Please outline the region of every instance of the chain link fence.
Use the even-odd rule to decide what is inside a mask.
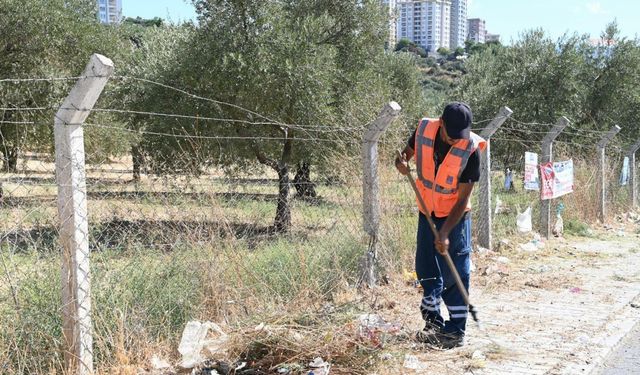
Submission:
[[[375,311],[378,296],[358,289],[367,278],[367,252],[371,239],[363,229],[362,137],[371,122],[340,127],[289,125],[299,131],[286,147],[288,136],[260,137],[245,134],[221,136],[125,128],[98,116],[102,113],[134,112],[119,109],[97,110],[83,127],[93,145],[134,135],[138,145],[114,155],[99,151],[100,147],[88,147],[84,179],[87,197],[68,206],[58,200],[59,189],[70,186],[56,183],[56,161],[52,152],[34,152],[23,146],[14,167],[2,173],[0,252],[3,282],[0,287],[0,372],[9,374],[61,372],[65,365],[65,334],[75,334],[63,321],[63,311],[83,306],[90,297],[90,340],[83,343],[98,371],[108,373],[115,369],[136,368],[157,354],[172,359],[183,329],[190,320],[215,321],[234,337],[229,356],[250,359],[269,368],[292,357],[333,356],[338,369],[359,374],[366,367],[354,365],[352,354],[361,349],[354,343],[345,317]],[[375,271],[380,283],[413,268],[417,209],[411,188],[393,167],[394,151],[405,146],[409,133],[398,121],[380,138],[378,171],[380,214]],[[539,216],[539,197],[537,192],[525,192],[517,182],[515,191],[504,191],[503,170],[509,167],[518,175],[523,161],[506,157],[493,162],[493,210],[499,197],[505,209],[494,211],[494,242],[517,236],[515,214],[532,204],[534,224]],[[75,259],[81,269],[90,253],[90,280],[77,277],[88,273],[61,272],[63,253],[61,230],[68,222],[60,222],[59,213],[86,203],[87,231],[71,241],[86,242],[87,254],[66,254],[66,259]],[[596,176],[592,162],[576,162],[576,192],[562,199],[573,226],[596,219]],[[622,149],[609,150],[610,166],[607,172],[612,215],[628,212],[627,189],[616,184]],[[492,138],[495,146],[516,143],[536,152],[539,142],[517,135],[517,120],[512,119]],[[304,343],[285,337],[263,337],[252,329],[264,322],[305,332]],[[82,301],[74,301],[72,306],[62,302],[67,288],[90,284]],[[570,158],[579,143],[559,140],[555,159]],[[235,150],[257,147],[271,151],[240,162]],[[219,149],[216,158],[194,160],[202,149]],[[289,146],[305,157],[287,160],[285,150]],[[154,157],[154,150],[171,148],[169,159]],[[176,117],[136,111],[138,116],[167,118],[167,123]],[[29,113],[42,112],[53,118],[50,107],[33,107]],[[316,339],[335,328],[331,341]],[[6,121],[31,122],[19,116]],[[580,138],[586,140],[599,138],[600,133]],[[331,142],[331,147],[319,147],[324,142]],[[203,121],[194,115],[188,121]]]

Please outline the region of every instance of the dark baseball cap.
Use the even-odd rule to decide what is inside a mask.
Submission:
[[[458,102],[451,102],[445,107],[442,115],[442,119],[448,136],[453,139],[469,139],[470,137],[471,126],[473,119],[473,115],[471,109],[466,103]]]

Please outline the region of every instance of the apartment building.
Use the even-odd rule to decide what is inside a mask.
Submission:
[[[382,0],[382,4],[387,7],[387,9],[389,16],[389,36],[386,48],[393,50],[398,42],[396,37],[397,33],[397,28],[396,30],[398,18],[396,3],[397,5],[397,0]]]
[[[477,18],[468,19],[468,34],[467,39],[473,41],[477,43],[485,43],[487,34],[486,29],[486,24],[485,20]]]
[[[422,47],[429,52],[436,52],[440,47],[450,48],[451,44],[451,10],[452,0],[411,0],[409,1],[398,1],[396,5],[398,17],[396,28],[396,35],[398,40],[403,39],[408,39]]]
[[[109,24],[118,23],[122,20],[122,0],[97,0],[98,12],[98,18],[101,23]]]
[[[468,0],[453,0],[451,4],[451,12],[450,19],[451,23],[450,28],[450,48],[453,50],[459,47],[464,47],[467,39],[467,26],[468,4]]]
[[[501,41],[500,36],[499,34],[492,34],[487,32],[486,35],[485,40],[487,43],[490,42],[499,42]]]

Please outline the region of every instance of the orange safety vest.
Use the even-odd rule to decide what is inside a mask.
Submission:
[[[485,150],[487,143],[483,138],[472,132],[469,140],[461,140],[451,147],[445,158],[440,164],[436,175],[435,171],[434,148],[436,137],[439,137],[439,130],[442,125],[442,119],[429,119],[423,118],[420,123],[416,132],[415,143],[414,147],[416,160],[417,174],[416,184],[428,211],[426,213],[418,200],[418,206],[421,212],[427,216],[434,212],[436,217],[447,217],[458,200],[458,183],[460,175],[466,166],[469,158],[478,148]],[[470,199],[466,211],[471,209]]]

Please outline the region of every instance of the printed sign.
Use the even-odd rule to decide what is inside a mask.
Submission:
[[[621,186],[625,186],[628,184],[629,180],[629,157],[625,157],[623,161],[623,165],[620,177],[620,184]]]
[[[535,153],[525,152],[525,162],[524,185],[524,189],[527,190],[536,190],[536,191],[540,189],[539,184],[539,177],[537,165],[538,163],[538,155]]]
[[[542,183],[541,195],[543,200],[556,198],[573,192],[573,160],[551,163],[547,163],[540,166],[541,183]]]

